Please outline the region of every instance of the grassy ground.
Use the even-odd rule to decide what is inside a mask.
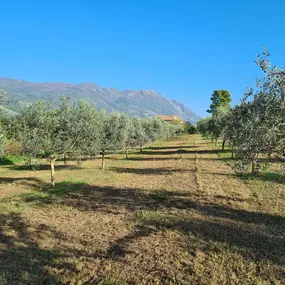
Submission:
[[[179,137],[171,142],[158,143],[141,154],[134,152],[126,162],[122,154],[109,156],[106,171],[100,171],[100,160],[86,161],[79,167],[74,163],[67,165],[58,162],[56,174],[58,184],[54,190],[48,187],[49,173],[46,166],[37,171],[26,171],[21,166],[21,158],[9,158],[0,168],[0,284],[183,284],[285,284],[285,193],[284,180],[265,174],[253,179],[238,177],[227,163],[229,151],[221,155],[217,149],[198,135]]]

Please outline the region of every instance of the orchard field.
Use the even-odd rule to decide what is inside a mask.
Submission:
[[[230,150],[226,147],[224,151],[199,135],[183,135],[176,138],[157,142],[140,152],[135,150],[130,151],[128,160],[120,153],[107,156],[107,169],[102,171],[100,159],[86,160],[80,166],[75,162],[56,162],[56,187],[50,186],[50,172],[48,162],[36,170],[26,170],[21,157],[9,157],[1,162],[0,173],[0,284],[16,285],[23,284],[208,284],[285,284],[285,178],[278,170],[283,161],[273,161],[269,168],[257,176],[239,175],[233,171]]]

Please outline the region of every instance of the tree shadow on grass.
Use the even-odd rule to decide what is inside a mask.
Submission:
[[[260,181],[277,183],[281,184],[285,184],[285,174],[276,172],[261,172],[255,175],[253,175],[250,173],[245,173],[241,174],[237,173],[232,174],[214,173],[211,172],[211,174],[220,175],[225,175],[229,176],[229,175],[240,180],[245,181]]]
[[[42,180],[39,179],[34,177],[0,177],[0,186],[12,183],[16,183],[17,185],[21,185],[29,187],[34,190],[40,189],[39,188],[39,186],[44,184],[43,183]]]
[[[70,192],[60,197],[60,204],[76,208],[82,211],[92,211],[116,214],[121,214],[122,207],[134,213],[135,228],[130,233],[116,241],[109,249],[108,253],[104,258],[123,258],[128,251],[130,246],[135,240],[148,235],[157,231],[172,230],[181,232],[186,238],[190,233],[198,239],[202,239],[204,243],[210,245],[217,242],[231,248],[236,251],[247,259],[254,261],[260,261],[267,260],[281,266],[285,266],[285,242],[284,238],[285,226],[285,217],[263,213],[246,211],[219,204],[201,202],[201,198],[198,193],[197,196],[183,192],[157,191],[157,193],[148,193],[144,190],[132,189],[128,188],[122,189],[114,187],[99,187],[88,185],[84,185],[77,191]],[[137,218],[136,215],[141,212],[147,215]],[[164,211],[175,210],[175,214],[169,214]],[[209,249],[204,248],[205,252]]]
[[[201,150],[197,149],[193,150],[181,149],[177,149],[179,150],[167,150],[163,151],[153,150],[155,151],[144,150],[140,153],[142,154],[149,155],[173,155],[182,153],[185,154],[217,154],[221,151],[219,150],[211,149]],[[230,150],[225,150],[224,153],[231,152]]]
[[[136,156],[138,157],[129,157],[127,160],[132,161],[161,161],[174,160],[178,160],[182,158],[178,157],[148,157],[150,156],[145,157],[141,156]],[[120,158],[120,160],[126,160],[125,158]]]
[[[236,209],[219,203],[210,203],[202,194],[194,193],[189,193],[185,191],[170,191],[161,189],[150,193],[147,190],[134,188],[119,188],[111,186],[95,186],[82,183],[62,182],[57,184],[54,189],[47,184],[44,193],[47,193],[47,198],[51,197],[55,203],[59,202],[83,211],[88,210],[97,210],[101,211],[102,209],[113,205],[122,206],[132,211],[144,209],[145,210],[173,209],[194,210],[206,215],[211,216],[230,219],[253,224],[264,224],[280,226],[285,229],[285,217],[271,214],[256,212],[252,212],[240,209]],[[26,195],[21,196],[28,202],[33,200]],[[33,201],[38,200],[36,195]],[[43,182],[38,180],[41,186]]]
[[[184,149],[195,148],[195,146],[183,145],[185,146],[155,146],[146,148],[144,149],[158,150],[171,149],[169,150],[173,149],[177,149],[176,150],[180,149]]]
[[[20,197],[23,202],[41,206],[45,204],[50,204],[70,207],[82,211],[95,212],[116,215],[124,215],[127,209],[130,214],[129,218],[133,223],[134,227],[129,233],[112,243],[106,252],[96,252],[88,254],[92,258],[97,258],[107,260],[121,260],[132,250],[132,246],[137,240],[155,233],[170,230],[180,232],[185,239],[185,246],[188,247],[189,235],[193,236],[204,244],[199,249],[210,255],[216,242],[243,256],[247,260],[258,262],[266,260],[279,266],[285,266],[285,242],[284,238],[285,226],[285,217],[267,213],[253,212],[228,206],[218,202],[211,201],[198,193],[189,193],[185,191],[172,191],[160,190],[149,192],[143,189],[94,186],[82,183],[71,183],[63,182],[57,184],[54,189],[46,188],[45,197],[35,195],[34,197],[24,195]],[[15,244],[11,244],[9,235],[1,233],[1,240],[6,244],[10,243],[15,249],[12,254],[8,247],[0,251],[3,257],[7,262],[0,263],[0,268],[4,268],[5,275],[20,281],[24,284],[44,284],[42,280],[52,280],[51,284],[56,284],[55,277],[44,271],[41,258],[51,267],[60,266],[53,261],[67,253],[69,249],[63,249],[59,252],[41,249],[29,232],[22,232],[13,225],[20,238],[25,236],[25,249],[21,245],[17,248],[19,239],[15,239]],[[8,265],[8,260],[11,264],[15,263],[20,269],[13,278],[12,267]],[[279,268],[272,272],[272,276],[281,276],[284,272]],[[63,271],[69,270],[71,264],[60,264]],[[18,261],[13,262],[14,254],[18,250],[20,257]],[[28,281],[24,283],[23,272],[27,272]],[[42,227],[38,230],[47,232],[52,230]],[[3,216],[2,221],[9,220],[9,216]],[[15,217],[20,221],[16,224],[21,224],[21,218]],[[36,280],[35,283],[29,282],[32,280]],[[12,225],[16,221],[12,219]],[[82,251],[81,255],[86,256]],[[20,227],[25,229],[24,225]]]
[[[258,219],[255,215],[255,220],[251,221],[248,220],[252,215],[245,211],[239,212],[223,208],[218,209],[214,212],[206,210],[204,213],[208,217],[192,217],[189,215],[172,215],[159,217],[146,217],[138,219],[140,232],[149,231],[149,229],[158,231],[169,229],[182,232],[185,236],[191,234],[197,238],[203,240],[208,247],[203,250],[207,252],[213,243],[221,243],[242,255],[247,259],[253,261],[262,261],[267,260],[283,267],[285,264],[285,251],[284,253],[285,243],[283,234],[285,229],[279,223],[284,222],[284,218],[278,218],[271,220],[270,216],[264,216]],[[261,223],[269,226],[265,231],[263,227],[256,226]],[[272,223],[276,226],[275,230],[272,229]],[[243,221],[243,224],[237,223],[237,221]],[[280,273],[280,279],[283,273]],[[223,215],[226,210],[227,214]],[[277,228],[278,224],[281,227]]]
[[[7,158],[3,157],[4,158],[0,158],[0,166],[9,166],[14,165],[14,162],[11,160]]]
[[[285,174],[281,173],[273,172],[262,172],[255,176],[250,175],[252,174],[240,175],[239,177],[240,179],[249,180],[255,179],[264,181],[269,182],[273,182],[283,184],[285,185]]]
[[[156,157],[144,156],[138,156],[136,157],[129,157],[127,160],[131,161],[164,161],[179,160],[183,159],[184,160],[190,161],[194,161],[197,159],[194,157],[182,157],[178,156],[174,157],[160,157],[154,156]],[[216,156],[218,157],[204,158],[205,157],[201,158],[199,156],[199,160],[204,161],[224,161],[233,160],[230,158],[223,158]],[[114,159],[117,160],[126,160],[124,157],[119,159]]]
[[[142,175],[170,175],[176,173],[186,173],[191,171],[188,169],[180,169],[162,168],[132,168],[114,167],[110,167],[109,170],[112,171],[120,173],[126,173]]]
[[[222,205],[210,203],[204,204],[190,197],[186,194],[164,191],[153,194],[139,193],[134,189],[127,189],[123,190],[112,188],[104,189],[88,186],[84,195],[79,195],[84,199],[88,197],[80,206],[85,210],[104,211],[108,208],[115,209],[114,206],[122,206],[134,212],[133,220],[136,226],[130,233],[116,241],[109,249],[105,258],[119,259],[123,259],[125,255],[130,253],[131,246],[136,240],[160,231],[165,231],[169,230],[181,232],[187,242],[187,237],[190,234],[203,242],[206,246],[199,249],[204,251],[208,254],[214,243],[220,243],[243,256],[247,260],[258,262],[263,262],[267,260],[284,268],[285,262],[285,242],[284,238],[285,226],[285,217],[274,215],[237,209]],[[168,214],[165,210],[175,209],[184,211]],[[271,275],[277,274],[277,278],[282,278],[282,273],[278,270]],[[95,208],[88,201],[96,200],[97,204]],[[78,207],[79,206],[77,197],[75,199]],[[193,215],[194,212],[200,215]],[[140,212],[142,215],[137,216]]]
[[[14,165],[8,168],[15,171],[44,171],[50,170],[50,165],[48,164],[41,164],[39,165],[33,165],[29,166],[23,165]],[[76,165],[70,165],[66,164],[68,165],[55,165],[55,171],[66,170],[76,170],[81,169],[80,166]]]
[[[244,181],[260,181],[277,183],[281,184],[285,184],[285,174],[276,172],[261,172],[255,175],[253,175],[250,173],[241,173],[243,174],[237,173],[233,173],[235,174],[229,173],[221,173],[215,172],[203,171],[203,173],[211,174],[221,176],[230,176],[237,179]]]
[[[45,225],[38,225],[35,229],[30,225],[19,215],[14,213],[0,215],[0,284],[6,285],[14,285],[23,284],[27,285],[50,284],[62,284],[56,274],[66,274],[73,275],[77,270],[72,264],[62,260],[67,259],[70,254],[68,248],[58,250],[46,248],[40,245],[41,237],[47,235],[59,239],[64,239],[64,235]]]
[[[258,159],[262,162],[266,162],[276,164],[281,164],[285,163],[285,157],[263,157]]]
[[[180,153],[176,150],[168,150],[162,151],[164,150],[160,151],[156,150],[155,151],[149,150],[143,150],[141,153],[141,154],[146,155],[174,155]],[[179,150],[182,151],[184,153],[185,153],[188,151],[183,149],[184,150]]]

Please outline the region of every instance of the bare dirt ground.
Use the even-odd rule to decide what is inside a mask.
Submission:
[[[132,153],[129,160],[125,160],[123,155],[110,155],[107,164],[108,170],[99,170],[100,160],[85,161],[80,168],[71,162],[67,167],[59,162],[56,174],[58,183],[55,189],[48,189],[49,172],[45,167],[38,171],[23,170],[17,165],[4,166],[0,168],[0,260],[0,284],[285,284],[285,184],[279,181],[268,181],[264,179],[242,179],[223,161],[214,147],[198,135],[179,137],[171,141],[158,143],[140,153],[136,152]]]

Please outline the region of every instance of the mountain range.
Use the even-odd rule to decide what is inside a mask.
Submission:
[[[170,100],[158,93],[152,90],[127,90],[121,91],[114,88],[103,88],[95,84],[87,82],[88,83],[73,84],[58,82],[35,83],[26,81],[6,78],[0,78],[0,89],[6,91],[8,100],[6,107],[10,110],[16,112],[24,105],[37,100],[45,100],[52,103],[56,101],[59,96],[69,94],[71,101],[83,99],[90,103],[94,103],[99,110],[104,109],[108,112],[116,111],[125,112],[132,116],[149,117],[157,115],[175,115],[186,121],[196,124],[201,118],[185,105],[175,100]]]

